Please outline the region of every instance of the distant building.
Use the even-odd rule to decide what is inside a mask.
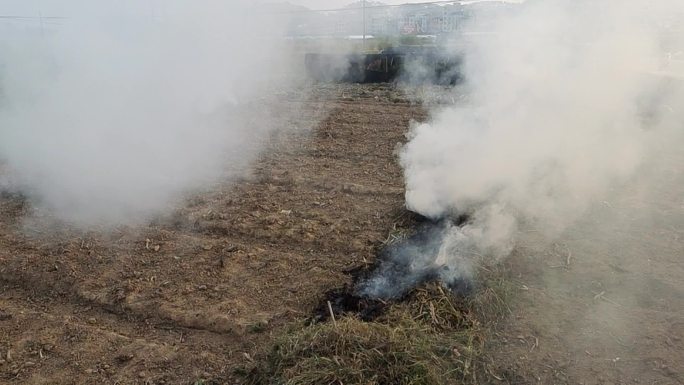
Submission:
[[[388,6],[378,2],[367,1],[365,16],[365,32],[377,37],[384,36],[388,37],[410,35],[448,35],[458,31],[464,21],[470,18],[474,8],[479,12],[481,8],[501,9],[505,3],[490,3],[484,6],[474,4],[470,5],[462,5],[458,3],[440,5],[434,4],[409,4],[398,6]],[[318,12],[313,11],[303,12],[294,18],[290,32],[291,36],[341,36],[362,35],[364,31],[364,13],[361,1],[350,4],[345,8],[336,11]]]

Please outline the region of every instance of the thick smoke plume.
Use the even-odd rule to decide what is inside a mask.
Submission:
[[[282,76],[289,69],[287,53],[280,46],[279,23],[266,17],[246,1],[120,1],[112,2],[71,0],[49,5],[50,16],[60,16],[66,19],[48,19],[32,29],[27,21],[21,28],[5,29],[0,44],[0,161],[11,175],[2,177],[29,196],[35,204],[62,219],[84,225],[130,223],[160,212],[187,192],[222,177],[227,168],[239,174],[258,152],[263,138],[273,127],[266,124],[269,109],[260,100],[291,82]],[[0,7],[8,11],[29,9],[30,1],[9,0]]]
[[[447,226],[438,233],[440,246],[432,253],[414,253],[406,275],[415,279],[429,268],[437,272],[444,281],[453,282],[471,275],[471,261],[480,257],[499,259],[509,254],[516,243],[522,227],[540,232],[550,240],[559,234],[591,206],[640,172],[665,148],[676,148],[684,144],[678,134],[684,126],[681,106],[684,99],[677,86],[678,57],[684,48],[681,21],[684,14],[684,2],[672,0],[654,2],[634,1],[578,1],[553,0],[527,2],[493,20],[475,19],[464,31],[488,32],[469,39],[464,49],[466,86],[453,92],[467,92],[467,102],[435,112],[430,123],[415,125],[400,156],[406,179],[406,204],[409,209],[432,219],[443,219],[466,213],[472,218],[463,226]],[[384,297],[400,295],[403,288],[387,284],[392,281],[381,269],[380,274],[367,282],[362,289],[369,295]]]

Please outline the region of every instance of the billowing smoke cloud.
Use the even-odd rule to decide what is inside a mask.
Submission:
[[[549,238],[556,236],[587,210],[589,206],[638,173],[650,159],[658,155],[654,148],[682,146],[681,136],[673,135],[684,128],[681,106],[684,99],[675,87],[676,58],[684,48],[681,20],[684,13],[684,2],[672,0],[654,2],[634,1],[529,1],[494,20],[475,18],[465,31],[488,32],[469,39],[464,53],[466,86],[453,92],[467,92],[467,102],[435,112],[431,122],[415,126],[401,155],[406,181],[406,204],[409,209],[432,219],[443,219],[466,213],[471,220],[462,226],[448,226],[439,233],[440,245],[435,253],[414,253],[408,274],[424,274],[426,267],[437,271],[444,281],[453,282],[470,273],[470,261],[477,257],[498,259],[510,254],[522,226],[535,229]],[[382,273],[365,284],[365,292],[388,298],[400,294]]]
[[[282,74],[287,73],[289,59],[281,45],[279,20],[271,20],[247,1],[140,1],[128,0],[114,2],[69,0],[49,5],[49,16],[59,16],[67,19],[45,19],[31,30],[28,21],[15,29],[5,28],[0,44],[0,160],[13,176],[4,178],[26,193],[36,204],[63,219],[85,225],[129,223],[159,212],[187,192],[223,175],[226,169],[242,172],[260,149],[261,138],[276,127],[266,124],[269,108],[261,100],[290,82]],[[27,0],[11,0],[2,4],[4,10],[27,9]]]

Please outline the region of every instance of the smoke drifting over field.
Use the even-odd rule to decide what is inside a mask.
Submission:
[[[248,1],[140,1],[96,2],[62,1],[60,7],[51,6],[51,12],[69,18],[43,30],[10,32],[0,43],[0,160],[6,164],[18,186],[40,207],[46,208],[61,218],[85,225],[127,223],[145,218],[162,210],[185,193],[221,176],[228,164],[236,172],[242,171],[259,150],[262,137],[272,128],[260,121],[269,114],[264,105],[250,111],[247,105],[288,82],[277,75],[287,71],[287,58],[278,44],[279,24],[260,15]],[[25,0],[16,0],[18,9],[27,5]],[[267,37],[262,28],[269,25]]]
[[[605,198],[617,186],[646,171],[651,161],[664,152],[684,145],[680,133],[684,124],[681,108],[684,99],[674,80],[653,73],[670,71],[674,65],[669,60],[684,44],[672,23],[684,14],[684,3],[677,0],[652,2],[628,1],[529,1],[496,21],[475,19],[465,30],[480,31],[481,22],[494,27],[493,33],[472,38],[464,53],[467,102],[435,112],[431,122],[415,126],[400,157],[405,171],[407,208],[428,217],[438,220],[467,212],[472,219],[463,226],[448,226],[439,232],[440,244],[435,253],[415,253],[410,270],[414,274],[424,274],[426,267],[437,271],[444,281],[453,282],[470,274],[469,262],[478,256],[498,259],[510,254],[522,226],[541,232],[551,240],[586,211],[590,205]],[[367,283],[364,290],[373,295],[389,297],[399,294],[382,273]]]

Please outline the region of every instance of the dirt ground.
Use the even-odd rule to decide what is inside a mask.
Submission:
[[[4,192],[0,201],[0,383],[58,384],[190,384],[203,379],[207,383],[240,383],[233,370],[250,362],[253,349],[269,340],[269,335],[294,319],[308,316],[324,292],[349,280],[344,272],[374,258],[376,247],[385,239],[403,202],[402,177],[393,152],[413,119],[425,119],[425,111],[390,86],[320,85],[309,98],[290,97],[282,107],[299,111],[286,125],[318,124],[313,131],[285,130],[271,138],[270,149],[256,163],[253,174],[234,184],[219,185],[193,197],[172,215],[158,219],[148,226],[120,228],[113,232],[44,229],[30,225],[31,207],[19,196]],[[321,110],[328,116],[318,123]]]
[[[557,240],[544,242],[536,239],[534,229],[530,229],[512,256],[504,262],[516,289],[510,318],[500,325],[490,340],[491,359],[495,375],[503,380],[495,383],[525,384],[684,384],[684,168],[684,151],[680,150],[647,167],[636,179],[613,191],[608,199],[598,203]]]
[[[152,221],[149,225],[83,233],[75,229],[35,226],[32,207],[22,197],[8,192],[0,194],[0,383],[21,384],[239,384],[243,380],[234,370],[251,364],[253,354],[292,321],[309,316],[325,292],[349,281],[346,272],[371,261],[403,210],[403,181],[395,154],[396,145],[404,141],[410,121],[427,119],[426,108],[389,85],[318,85],[310,97],[287,96],[281,101],[283,109],[296,110],[283,125],[314,125],[312,130],[286,130],[271,137],[270,148],[256,163],[252,173],[235,183],[219,184],[193,196],[171,214]],[[660,169],[670,184],[654,187],[655,195],[629,189],[600,204],[587,217],[553,242],[537,239],[531,228],[510,258],[502,262],[515,289],[509,317],[492,329],[487,355],[490,384],[680,384],[684,382],[684,183],[681,166]],[[419,94],[417,98],[439,101],[438,94]]]

